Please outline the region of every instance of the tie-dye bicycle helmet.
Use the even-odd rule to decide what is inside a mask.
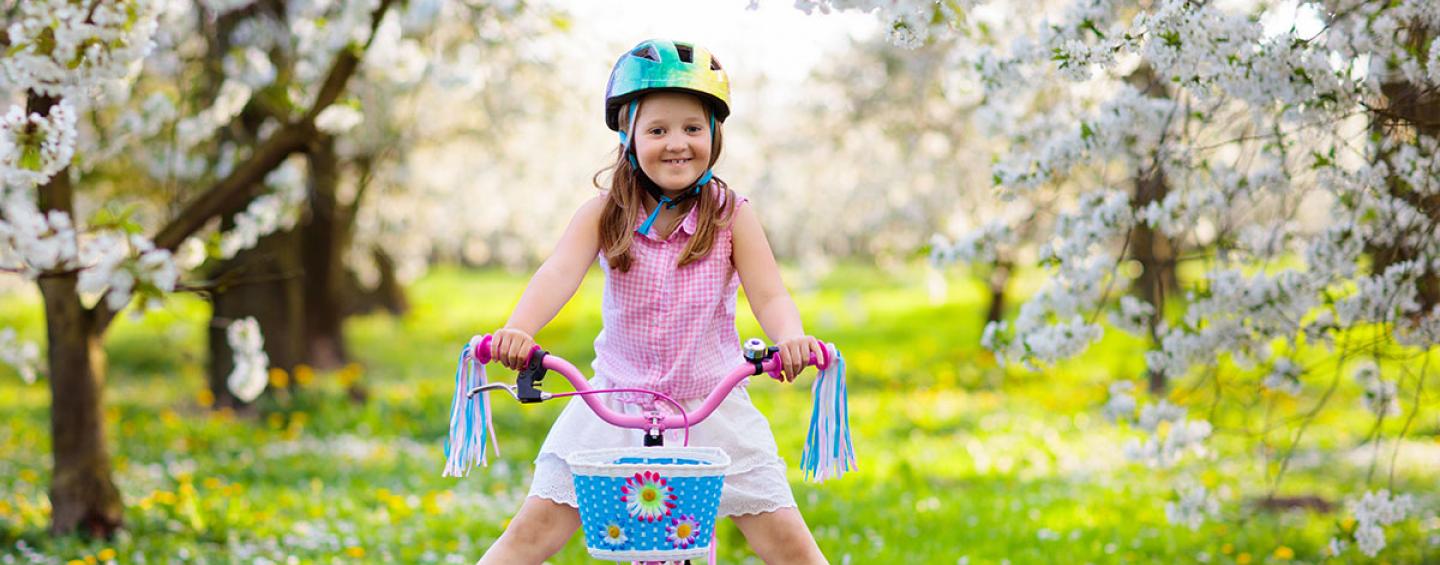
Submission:
[[[639,98],[645,94],[660,91],[677,91],[697,95],[710,109],[710,134],[712,146],[715,140],[716,122],[723,122],[729,113],[729,77],[709,51],[689,43],[667,40],[652,39],[643,41],[620,56],[612,69],[606,90],[605,114],[607,126],[618,133],[620,142],[631,166],[638,171],[639,165],[633,152],[633,131]],[[683,195],[672,199],[650,184],[643,185],[659,204],[636,231],[642,234],[648,233],[661,207],[673,208],[685,200],[698,196],[702,187],[712,180],[714,171],[707,169]],[[631,132],[620,130],[620,114],[624,110]]]
[[[716,119],[722,123],[728,115],[730,90],[728,76],[719,63],[708,50],[689,43],[667,40],[652,39],[643,41],[620,56],[613,68],[606,88],[605,113],[607,126],[613,131],[620,131],[619,122],[620,111],[639,96],[648,92],[668,90],[688,92],[699,96],[710,105]]]

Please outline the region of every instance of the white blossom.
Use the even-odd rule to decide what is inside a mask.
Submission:
[[[965,234],[952,242],[937,234],[931,240],[932,248],[929,258],[933,265],[942,266],[954,263],[992,263],[997,260],[999,249],[1014,244],[1016,240],[1015,231],[1007,222],[993,221],[978,229]]]
[[[253,90],[250,86],[236,79],[227,79],[222,84],[219,92],[210,106],[195,115],[181,120],[176,127],[177,143],[181,149],[188,149],[210,138],[217,129],[227,124],[239,114],[250,100]]]
[[[137,234],[128,235],[117,231],[102,231],[86,239],[81,245],[81,263],[86,266],[78,274],[77,290],[83,294],[104,295],[107,307],[117,311],[123,308],[137,291],[144,291],[149,299],[141,303],[136,315],[159,304],[150,302],[161,294],[173,291],[179,279],[179,268],[168,250],[157,249],[151,241]]]
[[[1118,381],[1110,384],[1109,389],[1109,397],[1104,407],[1103,412],[1107,419],[1114,421],[1128,421],[1136,417],[1137,401],[1133,395],[1134,383],[1130,381]]]
[[[1411,495],[1393,495],[1387,490],[1383,490],[1366,492],[1359,501],[1351,501],[1349,505],[1356,521],[1355,540],[1357,549],[1369,557],[1374,557],[1386,547],[1386,543],[1384,527],[1405,519],[1414,507],[1414,501]],[[1343,551],[1343,544],[1339,549]]]
[[[0,361],[12,366],[26,384],[33,384],[37,377],[37,371],[39,367],[39,346],[33,342],[19,340],[14,328],[0,328]]]
[[[1203,485],[1193,485],[1178,491],[1178,500],[1165,503],[1165,514],[1168,522],[1177,525],[1182,525],[1193,531],[1197,531],[1207,518],[1217,515],[1219,511],[1219,503]]]
[[[66,99],[50,108],[46,117],[36,113],[26,114],[23,108],[13,105],[0,119],[0,188],[25,188],[43,184],[70,163],[76,142],[76,110]]]
[[[227,328],[227,341],[234,354],[234,368],[227,379],[228,388],[235,397],[243,402],[251,402],[261,394],[268,383],[268,357],[263,348],[263,340],[258,323],[252,316],[232,322]]]
[[[1302,390],[1299,378],[1303,372],[1303,368],[1288,358],[1278,358],[1263,380],[1262,385],[1266,389],[1286,394],[1292,396],[1298,396]]]
[[[75,266],[77,252],[77,234],[69,215],[55,209],[42,214],[31,201],[13,192],[4,204],[3,213],[0,217],[0,261],[0,267],[21,272],[25,276],[33,278],[41,273]]]
[[[1174,465],[1186,454],[1202,456],[1208,453],[1203,443],[1212,432],[1212,424],[1203,420],[1191,420],[1186,418],[1187,410],[1162,399],[1159,403],[1144,406],[1138,421],[1139,427],[1149,435],[1142,440],[1133,440],[1124,447],[1126,458],[1142,462],[1151,468],[1167,468]]]
[[[364,118],[363,114],[358,110],[350,106],[341,104],[334,104],[327,107],[318,114],[315,119],[315,125],[320,131],[333,135],[343,134],[360,124]]]
[[[272,191],[252,201],[243,212],[235,216],[233,227],[222,234],[220,242],[220,258],[230,258],[240,251],[255,246],[261,237],[282,230],[292,228],[298,219],[303,205],[306,200],[306,182],[303,157],[296,156],[289,159],[266,177],[266,184]]]
[[[1118,313],[1112,312],[1109,318],[1112,324],[1124,331],[1138,335],[1148,334],[1148,324],[1151,317],[1154,313],[1154,308],[1151,304],[1127,295],[1120,298],[1120,309]]]
[[[17,12],[6,29],[9,44],[5,57],[0,57],[0,88],[32,91],[50,96],[86,95],[86,91],[106,79],[118,79],[128,75],[131,65],[149,53],[156,28],[160,2],[156,0],[108,0],[80,3],[63,0],[29,0],[18,3]]]
[[[1366,360],[1356,365],[1352,372],[1354,380],[1363,387],[1362,403],[1367,410],[1378,416],[1395,416],[1400,414],[1401,410],[1397,396],[1398,388],[1395,382],[1384,379],[1377,365],[1372,361]]]
[[[417,82],[423,75],[429,64],[426,54],[417,40],[402,37],[401,15],[390,11],[382,21],[375,33],[375,37],[365,55],[365,65],[362,71],[367,77],[399,85],[408,85]]]
[[[203,241],[196,237],[188,237],[181,245],[175,254],[175,264],[177,268],[183,271],[187,271],[197,267],[203,263],[207,256],[207,252]]]
[[[1336,557],[1342,554],[1348,547],[1348,543],[1338,538],[1332,537],[1327,544],[1326,555]]]
[[[226,55],[223,64],[225,76],[233,78],[238,83],[252,90],[261,89],[269,85],[275,80],[277,72],[269,57],[263,50],[252,45],[236,49]]]

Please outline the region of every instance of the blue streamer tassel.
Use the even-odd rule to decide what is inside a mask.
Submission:
[[[475,358],[474,347],[478,346],[478,340],[473,340],[462,349],[456,372],[456,389],[452,405],[450,427],[448,440],[444,447],[446,462],[443,476],[468,476],[469,470],[475,466],[488,466],[486,451],[487,445],[494,450],[495,456],[499,455],[498,443],[494,440],[494,431],[488,394],[483,392],[467,398],[468,390],[487,384],[484,366]]]
[[[845,380],[845,361],[833,345],[826,344],[831,360],[829,366],[818,374],[812,387],[813,406],[810,424],[801,459],[801,467],[806,479],[821,482],[833,478],[840,478],[844,473],[858,469],[848,421],[848,393]]]

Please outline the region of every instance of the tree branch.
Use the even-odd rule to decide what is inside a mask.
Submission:
[[[363,47],[342,49],[337,55],[309,111],[297,122],[285,125],[262,143],[246,161],[235,168],[230,175],[218,181],[185,207],[181,213],[157,233],[154,239],[157,248],[172,250],[214,218],[238,212],[259,195],[264,177],[292,154],[301,151],[319,133],[314,124],[315,117],[338,98],[359,66],[360,57],[373,39],[376,30],[395,0],[382,0],[372,15],[369,38]],[[116,313],[102,299],[94,308],[99,331],[103,332]]]

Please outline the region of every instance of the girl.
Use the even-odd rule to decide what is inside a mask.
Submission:
[[[596,184],[603,191],[579,208],[554,251],[533,276],[505,327],[493,333],[491,355],[512,371],[523,367],[534,342],[533,337],[571,297],[597,255],[606,276],[602,307],[603,329],[595,341],[594,387],[638,387],[667,393],[690,409],[698,405],[742,356],[734,320],[737,284],[744,284],[753,312],[766,334],[779,346],[785,381],[793,382],[811,353],[823,355],[820,342],[803,331],[798,311],[782,283],[774,257],[754,209],[710,172],[722,149],[721,125],[729,113],[729,85],[726,73],[706,49],[682,42],[646,40],[621,56],[612,70],[606,94],[606,123],[620,139],[608,189]],[[731,458],[718,513],[732,518],[755,552],[767,563],[824,563],[824,559],[797,508],[767,421],[754,407],[744,389],[737,387],[710,417],[691,430],[691,445],[722,448]],[[576,496],[564,457],[575,450],[641,445],[641,432],[609,426],[573,398],[554,424],[537,457],[533,482],[525,503],[479,563],[539,563],[561,549],[579,526]],[[650,396],[617,394],[605,397],[611,408],[636,415],[655,406]]]

